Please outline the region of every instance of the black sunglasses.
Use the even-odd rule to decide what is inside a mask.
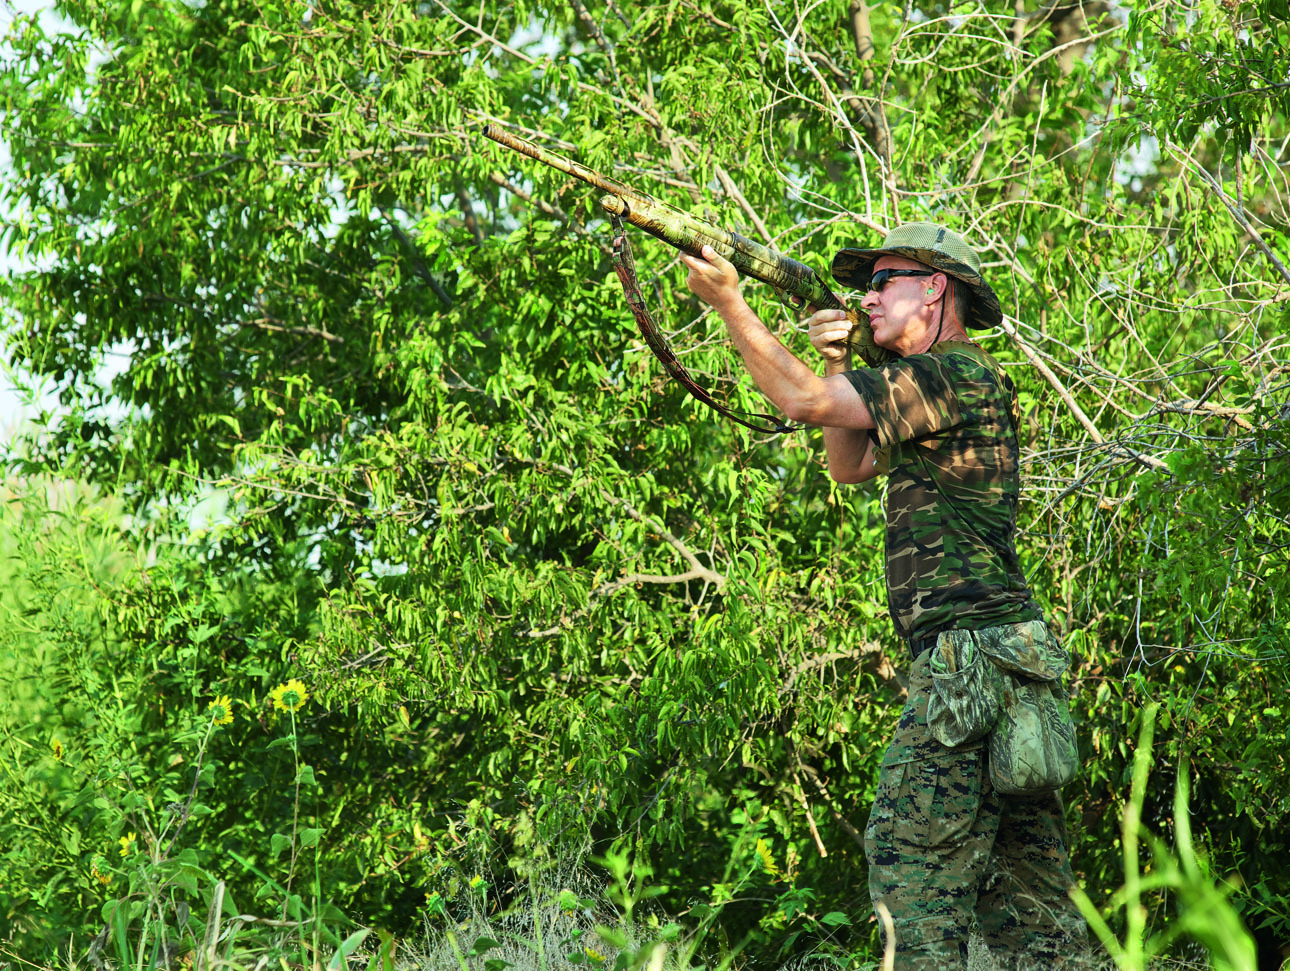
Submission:
[[[907,269],[881,269],[873,274],[867,286],[867,290],[881,293],[890,279],[898,277],[924,277],[934,275],[934,271],[922,271]]]

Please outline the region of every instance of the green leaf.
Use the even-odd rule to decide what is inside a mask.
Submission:
[[[486,936],[480,936],[475,939],[470,951],[470,956],[480,956],[491,950],[501,947],[501,943],[494,939]]]
[[[344,939],[332,956],[327,965],[328,971],[338,971],[348,966],[347,962],[350,956],[371,933],[371,929],[365,928],[354,932]]]

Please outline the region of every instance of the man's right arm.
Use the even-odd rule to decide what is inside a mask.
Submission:
[[[861,483],[877,477],[874,441],[868,430],[826,426],[822,429],[830,477],[837,482],[847,484]],[[851,352],[844,342],[851,328],[842,311],[825,310],[816,312],[809,320],[808,327],[812,344],[825,360],[824,378],[830,378],[840,375],[851,369]]]
[[[838,483],[853,484],[864,482],[874,478],[879,474],[876,465],[874,440],[868,430],[831,427],[823,427],[823,435],[830,477]],[[841,373],[848,369],[848,365],[837,366],[830,363],[825,368],[825,377]]]

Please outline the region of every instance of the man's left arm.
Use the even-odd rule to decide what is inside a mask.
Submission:
[[[702,259],[683,253],[681,258],[689,269],[686,285],[720,315],[746,366],[760,390],[792,421],[825,428],[868,429],[876,427],[867,407],[842,373],[821,377],[788,350],[765,326],[747,304],[740,293],[738,271],[710,247],[704,246]]]

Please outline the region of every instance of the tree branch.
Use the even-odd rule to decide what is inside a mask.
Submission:
[[[1269,246],[1246,216],[1244,209],[1236,204],[1224,191],[1218,181],[1202,165],[1183,149],[1169,145],[1170,152],[1190,164],[1201,178],[1224,205],[1237,223],[1252,239],[1257,247],[1265,256],[1283,280],[1290,284],[1290,270]]]
[[[1060,379],[1042,359],[1031,345],[1020,336],[1012,319],[1005,316],[1001,324],[1003,331],[1010,336],[1030,362],[1056,391],[1068,408],[1097,444],[1107,446],[1112,450],[1127,456],[1153,470],[1169,472],[1169,467],[1164,461],[1121,445],[1108,443],[1097,427],[1074,399]]]

